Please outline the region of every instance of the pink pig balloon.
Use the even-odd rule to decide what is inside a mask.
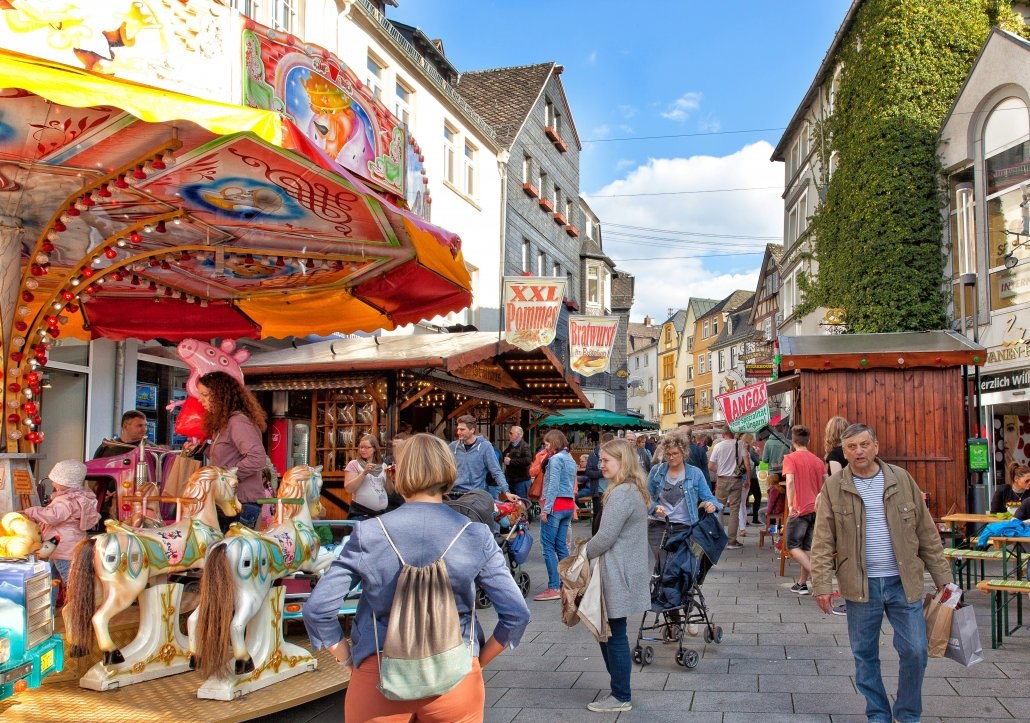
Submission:
[[[237,349],[234,340],[228,339],[222,341],[219,347],[215,347],[208,343],[194,339],[185,339],[176,346],[178,354],[191,370],[186,384],[189,400],[170,403],[166,408],[170,410],[185,404],[190,411],[189,422],[183,419],[184,425],[176,424],[176,431],[184,436],[199,437],[199,432],[195,433],[202,425],[203,409],[198,400],[197,382],[200,377],[210,372],[219,371],[229,374],[242,384],[244,379],[240,364],[250,358],[250,353],[244,349]]]

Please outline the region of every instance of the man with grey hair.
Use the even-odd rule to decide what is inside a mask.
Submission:
[[[834,557],[839,591],[845,601],[849,638],[856,664],[856,686],[866,699],[867,720],[878,723],[912,723],[920,720],[922,708],[922,684],[927,662],[927,635],[923,613],[924,571],[928,571],[938,588],[951,581],[950,567],[943,553],[940,535],[925,505],[921,489],[906,471],[879,458],[876,433],[864,424],[851,424],[842,435],[842,448],[849,465],[828,478],[818,499],[811,556],[813,590],[818,606],[830,614]],[[899,680],[893,711],[882,681],[879,653],[880,628],[885,614],[894,630],[893,643],[899,657]]]
[[[529,468],[533,460],[533,453],[528,443],[523,439],[524,433],[522,427],[515,425],[509,429],[509,443],[502,452],[505,467],[504,472],[509,487],[514,494],[521,498],[528,498],[528,492],[530,484]]]

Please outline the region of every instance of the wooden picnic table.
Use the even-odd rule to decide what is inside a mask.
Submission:
[[[958,525],[963,524],[972,524],[981,523],[986,524],[999,521],[999,518],[991,514],[971,513],[954,513],[942,517],[940,521],[950,523],[951,529],[951,545],[953,548],[957,546],[957,539]]]

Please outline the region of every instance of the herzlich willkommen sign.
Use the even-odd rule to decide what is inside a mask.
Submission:
[[[719,402],[722,408],[724,416],[731,430],[735,433],[757,432],[769,424],[770,420],[770,415],[766,382],[760,382],[715,396],[715,400]]]

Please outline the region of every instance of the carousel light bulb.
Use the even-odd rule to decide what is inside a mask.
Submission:
[[[77,286],[81,284],[81,280],[77,277],[73,277],[69,282],[71,286]]]
[[[109,199],[113,196],[111,189],[111,184],[109,183],[100,186],[97,191],[97,196],[99,201],[103,202]]]
[[[49,261],[49,256],[44,253],[40,253],[36,255],[36,262],[40,264],[47,264]]]
[[[98,284],[102,284],[106,283],[106,277],[101,277],[97,279],[96,279],[95,283]]]
[[[11,342],[14,347],[19,349],[23,347],[26,341],[24,337],[14,337]]]
[[[122,248],[126,247],[127,243],[128,242],[124,239],[119,239],[116,243],[118,247]]]
[[[145,224],[143,228],[144,232],[147,233],[152,233],[154,230],[154,226],[150,224]]]
[[[175,164],[175,157],[173,152],[170,148],[164,151],[161,157],[161,161],[166,167],[171,166]]]
[[[76,200],[74,204],[74,208],[79,211],[84,211],[88,209],[88,207],[82,198]]]
[[[22,305],[24,306],[19,306],[18,311],[19,315],[25,317],[31,313],[31,309],[29,307]]]
[[[163,170],[167,167],[160,156],[156,156],[152,161],[152,168],[155,170]]]
[[[66,325],[69,321],[69,317],[64,315],[60,315],[58,318],[58,321],[60,325]],[[57,342],[55,340],[55,346]]]
[[[63,302],[55,302],[51,304],[51,305],[53,309],[58,311],[62,309],[63,307]]]
[[[107,258],[112,259],[116,258],[117,254],[117,250],[113,247],[108,247],[110,248],[105,249],[104,253]]]
[[[183,219],[179,216],[177,216],[172,219],[174,225],[181,225]]]
[[[166,233],[167,231],[165,221],[161,220],[155,225],[154,230],[158,233]]]
[[[38,289],[39,284],[35,279],[31,278],[27,278],[25,282],[26,288],[33,290]]]
[[[201,299],[200,301],[200,305],[203,309],[204,308],[208,307],[208,300],[206,299]]]
[[[127,189],[129,186],[127,177],[124,173],[123,175],[119,175],[115,182],[115,187],[122,189]]]
[[[102,264],[103,260],[101,257],[95,257],[90,263],[94,266],[99,266]]]
[[[16,378],[20,377],[22,373],[21,367],[12,367],[8,373],[10,377]]]
[[[21,431],[16,429],[12,429],[8,434],[9,438],[16,441],[20,439],[23,436]]]
[[[142,166],[142,171],[145,177],[153,174],[155,171],[154,165],[152,161],[148,159]]]

